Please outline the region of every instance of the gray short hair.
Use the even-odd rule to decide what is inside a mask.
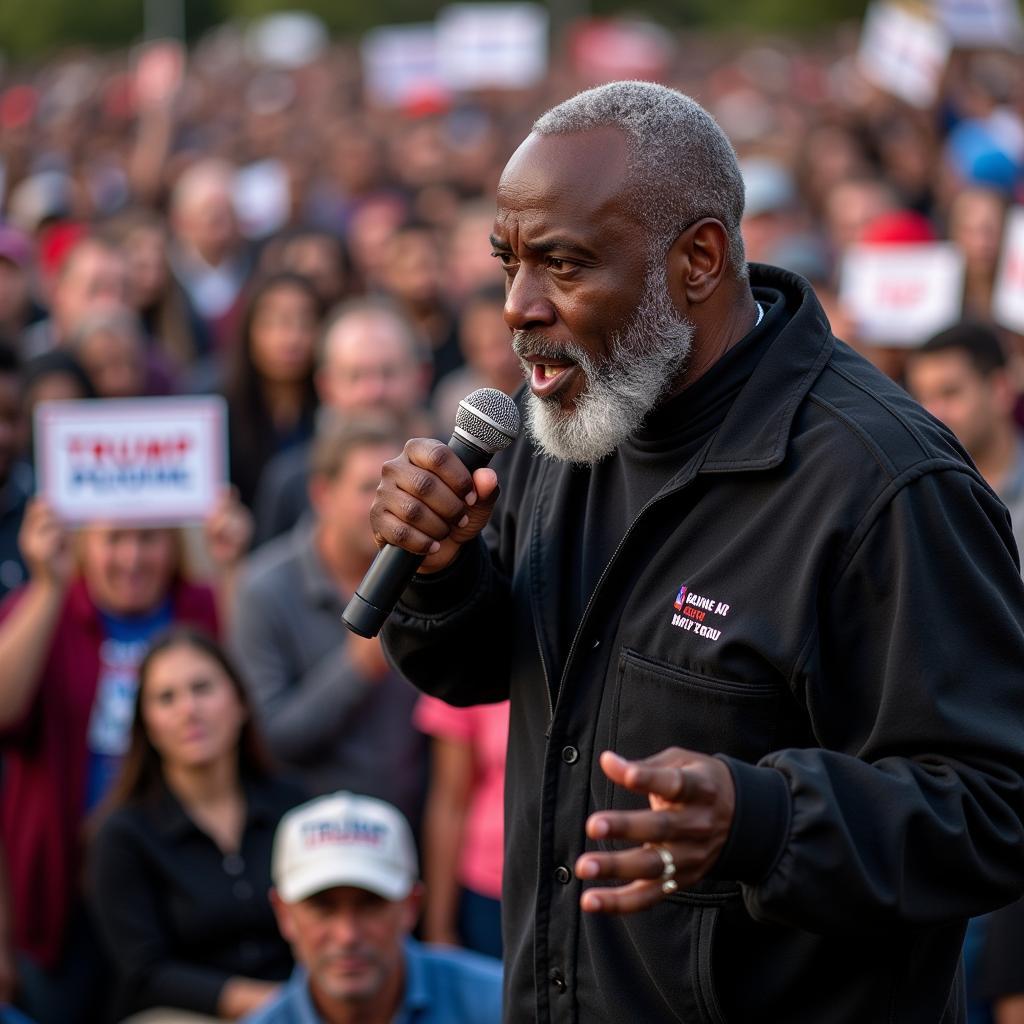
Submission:
[[[632,212],[652,233],[652,258],[662,258],[685,227],[704,216],[721,220],[728,234],[728,265],[738,279],[746,279],[747,269],[740,226],[744,203],[744,185],[734,149],[718,123],[698,102],[680,92],[651,82],[621,81],[589,89],[552,108],[534,123],[533,132],[542,135],[568,134],[604,127],[617,127],[627,138]]]

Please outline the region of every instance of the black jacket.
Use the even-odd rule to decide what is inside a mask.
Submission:
[[[446,573],[416,579],[386,630],[386,644],[402,671],[424,689],[456,704],[513,699],[506,790],[505,936],[508,1020],[684,1022],[955,1022],[963,1019],[957,964],[965,917],[1013,900],[1024,887],[1024,593],[1007,514],[948,431],[834,336],[810,287],[792,274],[755,266],[751,281],[783,291],[788,323],[767,350],[713,438],[630,523],[572,638],[555,635],[569,494],[586,473],[539,456],[521,439],[498,467],[503,493],[485,545],[470,546]],[[736,818],[712,877],[633,917],[583,916],[571,865],[587,847],[584,819],[596,809],[645,805],[608,782],[596,763],[602,749],[646,757],[672,744],[724,756],[737,784]]]
[[[290,949],[278,930],[268,896],[273,838],[281,816],[307,798],[305,792],[288,780],[246,780],[246,821],[238,853],[225,855],[191,818],[165,785],[150,799],[133,802],[114,811],[99,830],[90,857],[90,895],[93,912],[118,977],[114,1019],[153,1007],[173,1007],[214,1016],[224,984],[234,975],[272,981],[286,981],[293,967]]]

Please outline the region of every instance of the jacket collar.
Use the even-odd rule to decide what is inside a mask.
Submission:
[[[707,473],[770,469],[780,464],[784,459],[794,416],[797,409],[832,354],[834,341],[826,316],[809,283],[794,273],[762,264],[750,264],[750,284],[754,290],[763,285],[781,291],[785,297],[787,323],[761,359],[750,379],[740,392],[715,436],[699,471]]]
[[[171,838],[179,838],[198,828],[162,779],[151,803],[152,819],[157,829],[164,835]],[[274,825],[279,817],[266,782],[256,779],[243,779],[242,786],[246,803],[246,827],[255,822],[264,822]]]

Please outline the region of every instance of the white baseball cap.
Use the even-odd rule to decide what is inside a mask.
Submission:
[[[286,903],[296,903],[320,891],[339,886],[351,886],[372,892],[392,901],[404,899],[412,890],[418,878],[418,860],[411,830],[405,818],[395,807],[381,800],[342,791],[310,801],[288,812],[280,821],[275,836],[272,863],[272,879],[279,894]]]

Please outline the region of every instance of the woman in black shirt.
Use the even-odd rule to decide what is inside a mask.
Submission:
[[[93,845],[91,867],[92,898],[96,918],[110,951],[118,977],[117,1017],[153,1007],[174,1007],[230,1020],[261,1006],[289,974],[292,964],[288,946],[278,933],[268,899],[272,839],[281,815],[304,799],[302,791],[273,777],[255,731],[242,680],[219,647],[200,632],[176,629],[154,644],[142,664],[130,749]]]

